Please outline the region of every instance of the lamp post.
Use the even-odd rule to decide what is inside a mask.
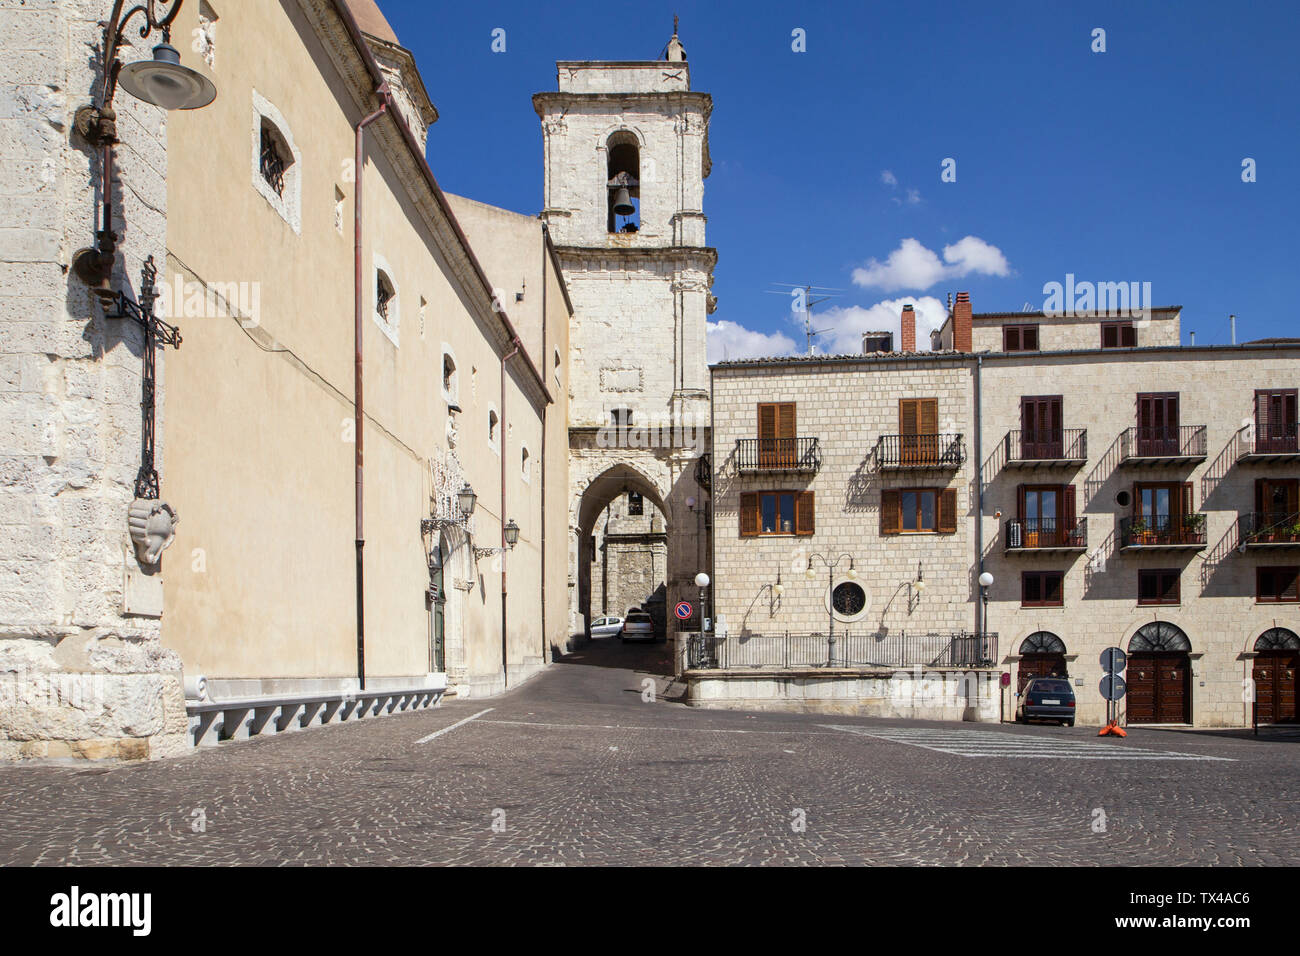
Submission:
[[[989,571],[984,571],[979,575],[978,582],[980,590],[983,611],[981,618],[981,632],[978,636],[981,640],[981,645],[989,633],[988,622],[988,608],[989,590],[994,582],[994,577]],[[979,650],[981,657],[984,657],[982,645]]]
[[[834,627],[834,570],[844,558],[848,558],[849,566],[846,576],[851,580],[856,580],[858,576],[855,568],[853,555],[846,553],[842,553],[832,561],[827,557],[819,553],[813,553],[809,555],[805,575],[810,580],[816,580],[816,571],[813,565],[813,558],[820,560],[827,570],[828,578],[827,604],[828,608],[828,650],[826,666],[833,666],[835,638]]]

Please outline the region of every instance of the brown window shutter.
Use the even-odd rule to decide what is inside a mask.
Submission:
[[[1112,325],[1102,325],[1101,338],[1102,348],[1114,348],[1118,343],[1118,339],[1117,328]]]
[[[1062,527],[1067,530],[1072,530],[1077,527],[1077,511],[1076,490],[1073,484],[1063,486],[1061,490],[1062,510],[1061,519]]]
[[[1017,522],[1024,524],[1026,513],[1026,487],[1023,483],[1017,486]]]
[[[776,404],[762,403],[758,405],[758,438],[763,439],[770,439],[778,437],[777,428],[778,407]]]
[[[1271,395],[1267,392],[1257,390],[1255,394],[1256,414],[1256,439],[1268,437],[1269,408],[1271,401]]]
[[[1136,329],[1131,325],[1123,325],[1119,327],[1120,339],[1123,347],[1136,347]]]
[[[1004,326],[1003,330],[1004,334],[1004,351],[1011,352],[1020,350],[1020,328],[1013,326]]]
[[[740,536],[755,536],[759,534],[760,522],[759,497],[757,493],[742,493],[740,497],[740,509],[739,514]]]
[[[1255,512],[1260,515],[1266,511],[1265,503],[1266,499],[1265,479],[1257,478],[1255,481]]]
[[[900,495],[898,490],[882,490],[880,515],[881,519],[881,535],[896,535],[900,533]]]
[[[814,534],[815,528],[815,518],[814,491],[805,491],[797,494],[795,501],[795,534],[805,536]]]
[[[919,426],[921,434],[930,435],[936,434],[938,429],[938,404],[937,399],[924,399],[919,401]]]
[[[956,489],[943,489],[938,496],[938,513],[937,517],[938,531],[942,533],[955,533],[957,529],[957,514]]]
[[[1022,349],[1026,351],[1038,351],[1038,326],[1030,326],[1023,329],[1021,336]]]
[[[1183,482],[1181,490],[1181,506],[1183,515],[1188,515],[1194,513],[1193,482]]]
[[[919,400],[911,399],[902,399],[899,404],[899,432],[904,435],[914,435],[918,433],[919,417]]]
[[[1300,512],[1300,482],[1293,479],[1287,482],[1287,510],[1289,514],[1294,515]]]
[[[794,439],[796,435],[796,403],[783,403],[776,406],[776,433],[774,437],[785,439]]]

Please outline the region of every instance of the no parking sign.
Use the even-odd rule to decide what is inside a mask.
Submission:
[[[688,602],[683,601],[678,603],[675,607],[675,616],[681,620],[687,620],[693,616],[693,606]]]

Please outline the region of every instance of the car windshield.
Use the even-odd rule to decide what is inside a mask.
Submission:
[[[1034,693],[1047,694],[1067,694],[1071,693],[1071,687],[1067,680],[1036,680],[1031,688]]]
[[[627,622],[632,623],[649,623],[651,619],[648,615],[642,614],[633,614],[628,616]]]

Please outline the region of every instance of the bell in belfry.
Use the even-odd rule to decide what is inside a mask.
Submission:
[[[632,204],[629,191],[626,187],[619,187],[616,192],[613,207],[613,211],[616,215],[629,216],[635,214],[635,208]]]

